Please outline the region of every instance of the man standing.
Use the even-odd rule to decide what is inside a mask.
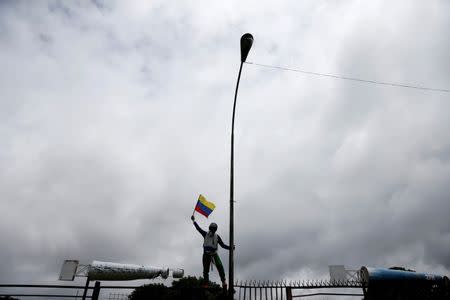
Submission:
[[[220,236],[216,232],[218,227],[216,223],[211,223],[208,232],[204,231],[195,221],[195,217],[191,215],[191,219],[195,227],[198,231],[204,238],[203,249],[204,249],[202,261],[203,261],[203,277],[205,281],[205,285],[207,286],[209,282],[209,270],[212,259],[213,260],[218,270],[220,278],[221,279],[223,288],[226,289],[227,287],[224,268],[222,264],[221,260],[217,252],[218,248],[218,245],[227,250],[231,249],[229,246],[225,245]]]

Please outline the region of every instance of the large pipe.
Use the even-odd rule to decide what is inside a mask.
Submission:
[[[125,280],[148,279],[153,279],[159,276],[165,279],[169,277],[169,268],[163,268],[157,267],[128,264],[115,263],[111,262],[93,261],[91,265],[89,266],[88,277],[91,280]],[[177,269],[171,272],[174,278],[181,278],[185,272],[181,269]]]
[[[360,272],[361,276],[361,280],[369,285],[369,286],[374,283],[385,283],[402,281],[406,281],[420,283],[440,284],[444,285],[446,280],[448,283],[448,279],[446,276],[424,273],[383,268],[375,268],[362,266]]]

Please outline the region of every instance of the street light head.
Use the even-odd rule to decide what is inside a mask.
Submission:
[[[249,33],[247,33],[242,36],[240,41],[241,57],[241,62],[245,62],[249,52],[252,46],[253,42],[253,36]]]

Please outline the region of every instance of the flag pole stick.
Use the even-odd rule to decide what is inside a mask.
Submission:
[[[196,204],[194,207],[192,216],[194,216],[196,210],[195,210],[197,206],[198,202],[198,200]],[[201,195],[200,193],[199,197],[199,199]]]

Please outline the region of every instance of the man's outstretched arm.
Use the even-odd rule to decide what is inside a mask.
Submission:
[[[192,220],[195,227],[200,234],[201,234],[204,238],[207,232],[202,229],[197,223],[195,220],[194,216],[191,216],[191,220]]]

